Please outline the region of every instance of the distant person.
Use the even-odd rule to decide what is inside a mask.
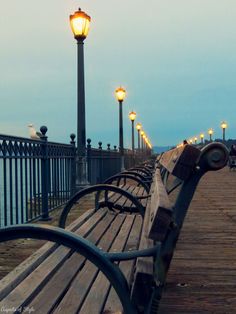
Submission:
[[[231,146],[229,154],[231,156],[236,156],[236,145],[235,144],[231,145]]]

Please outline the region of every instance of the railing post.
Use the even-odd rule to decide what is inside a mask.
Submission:
[[[102,143],[101,141],[97,144],[99,144],[99,151],[100,149],[99,158],[99,183],[101,183],[103,178],[102,176],[103,174],[103,161],[102,157],[103,159],[102,150]]]
[[[71,171],[70,176],[71,180],[70,185],[70,195],[73,196],[75,194],[76,190],[76,154],[75,137],[76,137],[75,134],[72,133],[70,136],[71,140],[70,143],[72,146],[72,154],[71,163],[70,168],[71,166],[70,173]]]
[[[87,172],[88,178],[87,178],[90,183],[92,182],[91,173],[91,140],[89,137],[87,140]]]
[[[45,126],[41,126],[40,130],[42,134],[40,138],[42,142],[41,143],[41,149],[42,153],[41,160],[41,180],[42,200],[42,215],[41,220],[45,221],[52,220],[49,216],[48,203],[48,195],[49,191],[48,176],[49,176],[48,171],[48,148],[46,132],[47,132],[47,127]]]

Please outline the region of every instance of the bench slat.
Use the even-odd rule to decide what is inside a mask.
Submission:
[[[41,286],[45,284],[52,276],[69,255],[70,253],[70,249],[65,247],[60,246],[49,256],[35,269],[33,269],[29,266],[32,272],[14,289],[0,302],[0,307],[5,306],[3,307],[11,308],[13,307],[18,308],[22,306],[38,292],[38,289],[41,289]],[[102,210],[97,212],[87,221],[80,227],[78,232],[81,236],[85,236],[103,219],[106,214],[106,210]],[[23,299],[24,304],[21,303]]]
[[[142,310],[144,310],[143,305],[143,299],[145,303],[148,298],[149,298],[152,287],[153,281],[153,257],[139,257],[136,262],[136,268],[134,276],[134,281],[131,293],[131,297],[135,304]],[[140,239],[139,250],[150,248],[152,248],[154,244],[154,241],[148,238],[149,227],[150,217],[151,203],[149,198],[145,212],[143,226]],[[152,184],[152,189],[154,186]],[[152,193],[152,190],[150,192]]]
[[[108,294],[110,285],[105,276],[100,272],[99,273],[91,288],[81,309],[80,308],[80,313],[101,313],[102,307],[105,301]],[[130,229],[134,220],[135,215],[127,215],[126,218],[125,222],[122,227],[113,244],[110,250],[112,252],[118,252],[123,251],[124,248],[129,234]]]
[[[158,168],[155,173],[155,178],[153,184],[153,190],[150,203],[150,219],[149,226],[148,237],[156,241],[162,241],[164,240],[169,229],[170,224],[172,220],[172,213],[173,215],[172,205],[170,201],[164,185],[162,181],[161,174]]]
[[[49,255],[56,249],[57,245],[53,243],[48,242],[35,252],[8,274],[0,281],[0,301],[12,290],[27,276]],[[96,210],[92,209],[84,213],[71,224],[68,226],[67,230],[72,231],[77,229],[93,215]]]
[[[138,249],[139,242],[142,225],[142,217],[138,215],[137,215],[131,231],[126,245],[124,251],[134,250]],[[103,312],[111,312],[122,313],[123,308],[117,295],[113,287],[109,293]],[[123,273],[126,278],[128,283],[130,283],[133,279],[133,271],[135,263],[135,260],[131,260],[127,261],[123,261],[119,263],[119,267]]]
[[[195,165],[200,155],[201,151],[195,147],[191,145],[184,145],[184,146],[177,148],[171,150],[164,153],[161,157],[159,161],[160,164],[165,168],[173,175],[183,180],[185,180],[192,174],[194,165]]]
[[[73,253],[73,254],[60,269],[37,296],[28,306],[35,309],[36,312],[48,313],[64,296],[66,294],[65,300],[70,302],[61,301],[64,302],[64,307],[63,312],[72,313],[78,308],[83,296],[84,291],[86,291],[85,287],[88,282],[88,278],[86,277],[92,278],[93,274],[93,267],[96,274],[96,267],[87,262],[84,267],[85,258],[77,253]],[[96,228],[91,232],[87,238],[90,241],[101,246],[105,249],[109,248],[110,242],[113,241],[124,219],[124,216],[117,216],[113,214],[108,214]],[[75,282],[78,283],[75,289]],[[85,267],[90,264],[90,268]],[[71,290],[70,287],[74,287]],[[74,291],[71,293],[68,291]]]

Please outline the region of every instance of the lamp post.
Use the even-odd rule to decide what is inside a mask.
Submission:
[[[197,139],[199,138],[195,137],[194,139],[194,143],[197,144]]]
[[[147,138],[146,134],[143,135],[143,140],[144,148],[145,156],[147,153]]]
[[[222,136],[223,140],[224,142],[225,140],[225,131],[228,126],[226,122],[224,120],[221,124],[221,129],[222,127],[223,135],[222,133],[223,137]]]
[[[210,143],[212,140],[212,136],[214,132],[212,128],[211,127],[208,131]]]
[[[80,8],[72,15],[70,15],[70,23],[71,27],[74,37],[77,41],[77,185],[82,186],[88,184],[87,180],[86,159],[86,134],[85,111],[85,98],[84,75],[84,50],[83,45],[89,31],[89,27],[91,18],[84,12]]]
[[[205,133],[202,133],[200,134],[201,144],[203,144],[204,134]]]
[[[124,154],[123,137],[123,116],[122,107],[123,101],[125,97],[126,93],[125,89],[121,87],[120,87],[116,89],[115,94],[117,99],[119,103],[119,147],[121,159],[121,171],[124,171]]]
[[[135,146],[134,141],[134,123],[136,116],[136,112],[132,111],[129,113],[129,117],[131,121],[132,137],[132,152],[134,155],[134,150]]]
[[[136,127],[138,134],[138,152],[140,152],[140,131],[142,127],[141,123],[137,123]]]
[[[141,135],[141,148],[142,154],[144,151],[144,138],[143,138],[145,134],[145,133],[142,129],[140,133]]]

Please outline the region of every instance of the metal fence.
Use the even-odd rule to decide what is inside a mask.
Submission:
[[[107,149],[108,150],[103,150],[102,147],[102,142],[99,142],[99,147],[98,149],[94,148],[91,148],[91,141],[92,140],[88,139],[87,152],[87,158],[88,176],[88,180],[90,184],[94,184],[101,183],[111,176],[119,172],[120,172],[121,166],[121,162],[120,155],[116,148],[116,146],[113,151],[110,148],[110,144],[108,144]]]
[[[49,219],[49,212],[65,203],[76,190],[76,158],[75,135],[72,133],[70,144],[64,144],[48,142],[46,134],[47,128],[41,126],[42,137],[37,140],[19,137],[4,135],[0,135],[0,227],[28,222],[40,218],[44,220]],[[121,168],[121,161],[120,154],[116,147],[112,150],[109,143],[106,149],[102,149],[101,141],[98,148],[91,148],[91,139],[88,139],[86,152],[87,156],[87,168],[88,182],[91,184],[101,183],[109,177],[119,172]],[[124,149],[126,170],[147,158],[147,155],[140,152],[133,154],[131,150]]]
[[[75,147],[73,141],[70,145],[47,142],[46,132],[48,128],[41,128],[43,135],[40,140],[34,140],[25,138],[2,135],[0,135],[0,227],[27,222],[40,217],[48,219],[48,211],[64,203],[70,197],[73,183],[72,170],[74,166],[75,152]]]

